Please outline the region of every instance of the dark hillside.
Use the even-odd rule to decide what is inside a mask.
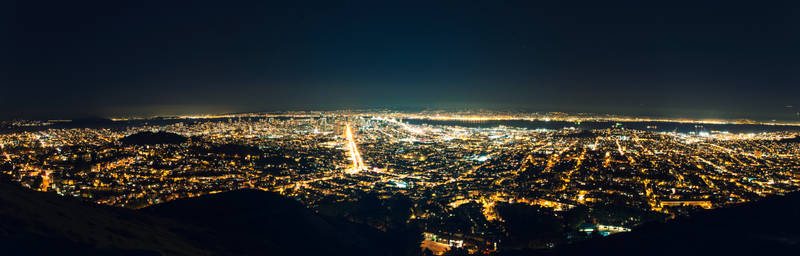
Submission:
[[[236,254],[249,255],[268,248],[272,255],[345,255],[357,253],[361,250],[370,249],[368,245],[377,241],[369,241],[378,230],[361,230],[369,232],[347,233],[348,228],[339,227],[337,222],[324,219],[299,203],[274,193],[257,190],[241,190],[236,191],[174,201],[142,209],[146,213],[177,220],[189,226],[203,227],[211,236],[198,238],[198,242],[215,246],[212,250],[221,250]],[[180,230],[186,237],[194,237],[195,230]]]
[[[572,245],[566,245],[552,250],[507,252],[501,255],[706,255],[795,255],[800,249],[800,193],[796,192],[782,197],[777,196],[750,203],[732,207],[699,212],[691,217],[681,218],[663,223],[646,224],[628,232],[590,240]]]
[[[162,132],[141,132],[139,133],[133,134],[125,137],[119,140],[125,145],[145,145],[168,144],[179,144],[187,141],[188,139],[185,137],[174,133]]]
[[[0,179],[0,248],[9,255],[256,255],[400,255],[397,250],[386,249],[396,243],[389,234],[361,224],[357,224],[329,216],[322,217],[294,200],[283,197],[275,193],[256,190],[242,190],[174,201],[138,210],[134,210],[98,205],[72,198],[28,190],[10,181]]]
[[[5,252],[13,252],[5,255],[19,255],[14,253],[33,255],[158,255],[210,255],[211,253],[202,249],[170,230],[176,223],[166,219],[144,215],[132,210],[103,206],[53,194],[28,190],[3,179],[0,183],[0,247]]]

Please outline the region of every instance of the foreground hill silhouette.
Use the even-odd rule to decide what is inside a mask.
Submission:
[[[28,255],[393,255],[390,249],[393,241],[383,233],[369,227],[335,219],[325,219],[297,202],[274,193],[252,190],[237,191],[175,201],[140,210],[134,210],[98,205],[52,194],[28,190],[3,179],[0,183],[0,248],[9,255],[23,254]]]
[[[352,223],[342,219],[319,215],[308,209],[298,202],[274,193],[257,190],[241,190],[180,200],[145,208],[142,212],[177,220],[186,226],[199,227],[200,231],[212,235],[206,236],[196,236],[197,230],[193,228],[175,231],[203,244],[211,245],[209,249],[236,255],[396,255],[402,250],[391,250],[397,243],[393,238],[391,233],[381,232],[369,226]]]
[[[633,231],[590,240],[549,250],[539,250],[508,252],[501,255],[672,255],[796,255],[800,250],[800,192],[796,192],[783,196],[774,196],[759,201],[726,208],[697,212],[690,217],[680,218],[664,223],[649,223],[636,228]]]
[[[8,255],[156,255],[162,254],[177,255],[207,255],[211,253],[200,248],[195,243],[169,230],[177,225],[168,219],[145,215],[132,210],[103,206],[81,201],[73,198],[63,197],[50,193],[36,192],[23,188],[0,175],[0,248]]]

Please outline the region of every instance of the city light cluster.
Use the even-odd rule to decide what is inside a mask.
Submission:
[[[641,129],[628,128],[619,123],[596,129],[582,129],[569,122],[558,128],[523,127],[518,125],[485,125],[485,120],[506,120],[510,116],[442,118],[441,112],[435,116],[381,111],[356,113],[336,111],[276,115],[250,114],[203,118],[191,117],[118,121],[127,123],[113,127],[59,128],[47,126],[27,126],[0,134],[0,171],[32,189],[83,198],[97,203],[130,208],[140,208],[172,200],[245,188],[273,191],[298,200],[311,208],[324,212],[330,206],[359,200],[365,194],[376,195],[381,201],[402,196],[413,202],[407,222],[419,224],[428,240],[423,246],[442,249],[464,248],[473,252],[497,249],[497,242],[511,233],[505,225],[511,209],[531,209],[563,222],[562,236],[544,238],[543,246],[567,241],[584,233],[599,232],[603,235],[626,231],[642,222],[690,214],[697,211],[757,200],[768,195],[783,194],[800,189],[800,131],[733,132],[690,126],[691,132],[661,131],[652,127],[675,124],[655,122]],[[175,134],[185,140],[146,142],[130,141],[138,134]],[[569,216],[584,210],[588,214],[572,222]],[[446,119],[457,123],[436,123]]]

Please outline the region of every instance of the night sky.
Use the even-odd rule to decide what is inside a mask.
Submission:
[[[573,111],[706,118],[743,118],[799,121],[800,104],[800,5],[795,1],[665,1],[661,4],[650,1],[609,2],[603,1],[402,1],[387,4],[383,1],[303,1],[235,3],[197,0],[187,1],[22,1],[10,4],[9,46],[2,53],[8,66],[0,100],[0,118],[58,118],[62,117],[320,109],[390,108],[403,109],[445,108],[450,109],[482,108],[542,111]]]

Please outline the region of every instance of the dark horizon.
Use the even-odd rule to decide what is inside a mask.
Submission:
[[[46,3],[12,2],[8,72],[0,105],[0,119],[210,113],[381,108],[398,109],[501,109],[578,112],[671,117],[800,121],[798,61],[800,57],[800,22],[797,3],[789,1],[762,3],[739,1],[596,3],[588,0],[569,3],[514,1],[499,3],[448,1],[432,3],[375,3],[367,1],[284,3],[220,3],[215,1],[110,3],[102,1],[77,3],[50,1]]]

